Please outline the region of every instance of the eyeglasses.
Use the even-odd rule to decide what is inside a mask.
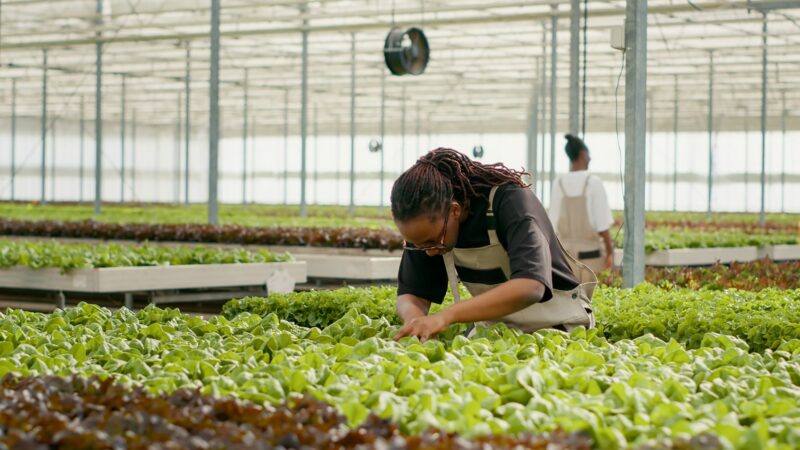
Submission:
[[[440,233],[440,237],[438,243],[434,245],[422,247],[411,244],[404,240],[403,243],[403,249],[411,251],[427,251],[448,250],[452,249],[449,246],[445,245],[445,241],[447,228],[450,212],[450,207],[448,206],[445,218],[443,227]]]

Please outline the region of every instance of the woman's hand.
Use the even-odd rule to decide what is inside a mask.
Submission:
[[[396,341],[404,337],[415,336],[419,338],[422,343],[446,330],[452,324],[443,313],[438,313],[434,315],[414,318],[403,325],[393,338]]]

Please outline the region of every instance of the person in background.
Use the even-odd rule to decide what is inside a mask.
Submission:
[[[556,227],[557,234],[568,252],[597,273],[612,268],[614,263],[614,247],[609,231],[614,222],[605,189],[601,180],[587,171],[591,160],[588,146],[579,138],[567,133],[565,149],[570,161],[570,172],[557,178],[553,185],[549,213],[550,220]]]

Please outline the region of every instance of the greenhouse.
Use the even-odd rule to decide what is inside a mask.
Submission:
[[[800,449],[800,154],[792,148],[800,139],[800,0],[266,0],[0,0],[0,449],[173,448],[202,449]]]

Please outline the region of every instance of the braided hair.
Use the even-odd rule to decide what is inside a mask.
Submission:
[[[484,164],[470,160],[465,154],[449,148],[437,148],[424,155],[395,181],[391,194],[392,215],[395,220],[404,221],[426,214],[433,217],[444,213],[450,201],[454,200],[468,211],[471,198],[480,197],[488,198],[488,191],[494,186],[512,184],[522,187],[528,187],[521,178],[528,173],[511,169],[501,163],[491,164]]]

